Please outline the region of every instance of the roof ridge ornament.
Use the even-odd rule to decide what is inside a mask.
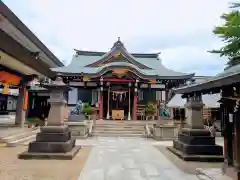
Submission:
[[[125,48],[124,45],[120,39],[120,37],[118,37],[118,39],[114,44],[112,48],[112,49],[115,48]]]

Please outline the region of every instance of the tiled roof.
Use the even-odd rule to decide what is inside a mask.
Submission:
[[[195,84],[193,84],[176,89],[175,90],[176,93],[190,93],[199,91],[206,90],[213,88],[221,87],[226,85],[230,85],[235,83],[239,83],[240,81],[240,64],[239,64],[227,69],[221,73],[220,73],[214,77],[205,80],[205,81]]]
[[[116,62],[107,64],[101,67],[84,67],[87,65],[95,62],[102,58],[102,56],[98,56],[94,55],[91,56],[87,55],[88,56],[82,55],[74,55],[71,62],[68,66],[56,68],[52,68],[53,71],[61,73],[82,73],[80,72],[87,73],[97,73],[101,71],[104,67],[117,66],[127,66],[132,67],[144,74],[147,75],[154,75],[162,77],[176,77],[187,76],[191,74],[189,74],[178,72],[171,70],[165,67],[159,59],[155,57],[148,57],[147,54],[145,58],[142,54],[142,57],[134,57],[135,60],[140,63],[151,68],[152,69],[141,69],[137,67],[132,64],[125,62]]]

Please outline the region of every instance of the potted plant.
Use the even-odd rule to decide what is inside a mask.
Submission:
[[[156,113],[157,108],[156,107],[153,103],[149,103],[145,106],[145,110],[146,118],[150,116],[154,116]]]
[[[84,103],[82,113],[85,114],[86,117],[88,117],[94,113],[94,112],[93,108],[88,105],[90,104]]]

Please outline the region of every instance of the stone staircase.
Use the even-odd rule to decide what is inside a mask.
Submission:
[[[10,147],[11,146],[23,145],[27,144],[32,141],[36,139],[36,134],[41,130],[38,128],[32,128],[34,129],[30,129],[19,133],[15,133],[11,135],[9,135],[5,137],[1,137],[1,142],[5,144]]]
[[[96,125],[93,130],[92,135],[92,136],[109,137],[144,137],[144,127],[145,123],[141,123],[129,121],[114,121],[108,120],[110,121],[104,120],[100,122],[97,121]]]

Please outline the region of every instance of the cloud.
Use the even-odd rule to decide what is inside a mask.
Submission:
[[[194,72],[198,75],[215,75],[224,69],[224,64],[226,63],[225,59],[221,59],[217,56],[206,52],[207,51],[203,49],[196,46],[180,46],[175,48],[165,49],[162,52],[162,53],[161,57],[163,61],[163,64],[170,68],[174,70],[179,70],[180,68],[183,72],[187,72],[190,73]]]
[[[225,62],[206,52],[213,44],[217,46],[220,42],[212,33],[213,27],[221,22],[219,16],[228,10],[228,0],[199,0],[195,1],[187,0],[153,0],[149,1],[139,0],[103,0],[99,1],[95,0],[53,0],[49,1],[31,0],[23,0],[19,1],[11,0],[3,0],[19,17],[59,58],[69,62],[72,56],[74,48],[78,49],[108,51],[119,35],[124,42],[129,51],[140,52],[148,52],[158,50],[162,52],[163,63],[169,66],[169,61],[172,69],[180,71],[187,71],[191,69],[204,75],[213,74],[222,70]],[[199,60],[205,63],[204,69],[202,63],[195,66],[191,63]],[[182,66],[183,62],[186,65]]]

